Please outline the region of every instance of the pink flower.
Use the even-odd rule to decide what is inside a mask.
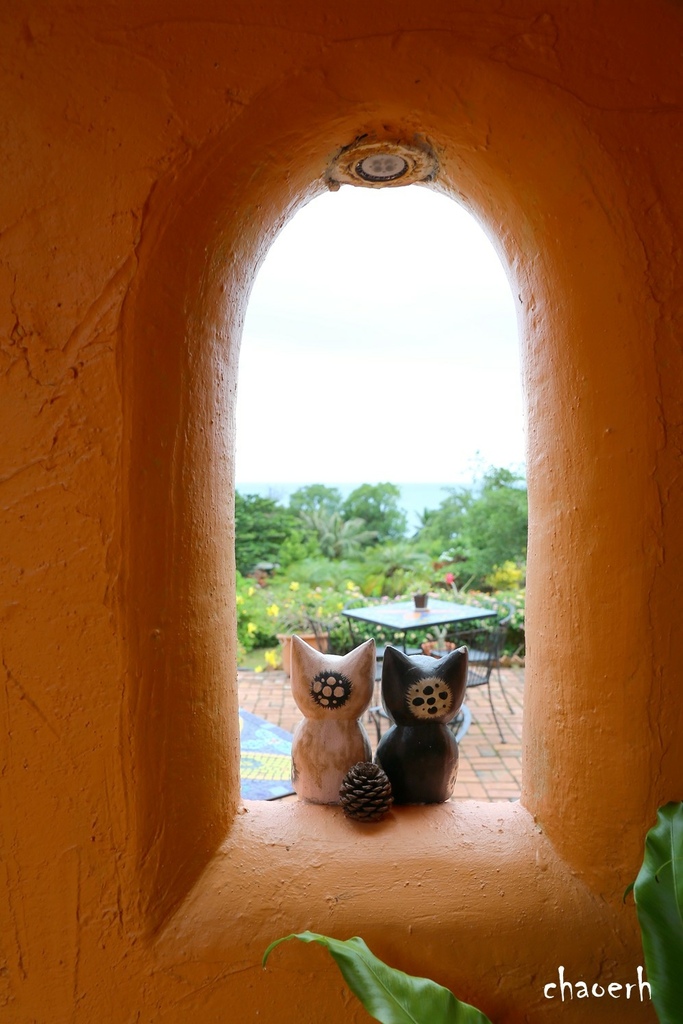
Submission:
[[[453,585],[455,581],[455,576],[451,573],[447,573],[445,576],[445,580],[449,585]]]

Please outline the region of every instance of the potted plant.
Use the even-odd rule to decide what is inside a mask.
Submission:
[[[279,610],[278,623],[280,630],[276,635],[281,646],[282,666],[287,675],[291,674],[291,637],[294,633],[315,649],[323,653],[327,653],[329,642],[329,632],[320,619],[316,617],[312,610],[308,609],[305,601],[295,601]]]
[[[429,636],[433,637],[423,642],[421,645],[422,652],[427,655],[432,655],[435,657],[441,657],[442,655],[455,649],[456,646],[454,642],[445,640],[448,630],[448,625],[439,627],[434,625],[431,630]]]
[[[294,629],[293,633],[283,634],[278,633],[277,638],[281,646],[281,652],[282,668],[288,676],[291,675],[291,640],[293,634],[297,635],[312,647],[325,654],[328,650],[329,634],[324,631],[318,632],[308,631],[304,629]]]
[[[413,601],[416,609],[426,609],[428,606],[429,593],[432,586],[432,579],[425,576],[426,577],[413,577],[411,584],[411,589],[413,597]]]

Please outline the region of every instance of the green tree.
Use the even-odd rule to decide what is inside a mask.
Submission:
[[[421,525],[417,535],[420,546],[428,550],[437,557],[448,551],[452,553],[464,529],[468,510],[473,500],[473,492],[469,489],[464,487],[448,488],[448,494],[441,502],[437,509],[425,510],[420,517]]]
[[[322,511],[328,513],[336,512],[340,510],[342,503],[341,493],[337,488],[319,484],[311,484],[299,488],[291,494],[289,501],[290,511],[297,515],[305,513]]]
[[[389,483],[379,483],[374,485],[364,484],[355,489],[342,504],[341,511],[344,519],[363,519],[366,529],[374,532],[379,543],[389,540],[399,540],[405,536],[407,521],[406,515],[399,505],[401,495],[400,490],[396,485]]]
[[[419,550],[413,541],[405,539],[362,550],[362,561],[349,564],[349,578],[357,582],[366,596],[386,596],[395,597],[409,591],[411,578],[416,574],[427,575],[432,571],[432,558],[423,550]]]
[[[316,534],[322,553],[329,558],[336,559],[353,557],[365,546],[375,541],[376,537],[375,531],[366,530],[366,525],[362,519],[343,519],[339,512],[329,513],[322,511],[302,513],[300,517],[305,526]]]
[[[475,585],[482,585],[495,568],[510,562],[524,564],[526,556],[528,524],[527,493],[523,478],[504,468],[491,468],[484,475],[480,483],[474,487],[453,489],[437,509],[423,515],[423,525],[418,535],[418,543],[436,557],[446,555],[458,563],[458,580],[460,584],[472,576]]]
[[[236,567],[243,574],[250,573],[259,562],[268,562],[279,563],[285,542],[291,545],[292,537],[297,535],[297,520],[288,509],[280,505],[276,501],[253,494],[247,495],[235,492],[235,545]]]
[[[467,513],[467,519],[463,534],[464,547],[469,557],[470,571],[479,582],[506,562],[525,563],[527,550],[528,518],[527,492],[524,480],[506,468],[490,469],[484,476],[480,494],[472,502]]]

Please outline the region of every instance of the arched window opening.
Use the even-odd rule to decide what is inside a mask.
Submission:
[[[282,653],[273,638],[293,632],[328,633],[326,641],[338,654],[352,636],[375,635],[379,644],[397,642],[397,635],[344,618],[341,609],[408,598],[419,585],[440,599],[496,610],[500,619],[512,615],[503,653],[516,669],[488,664],[487,686],[468,689],[456,798],[515,799],[519,794],[523,676],[522,668],[526,511],[522,398],[514,304],[505,272],[490,240],[468,211],[432,189],[414,186],[376,190],[348,187],[315,198],[292,219],[271,247],[254,284],[243,332],[237,403],[236,513],[243,795],[268,798],[288,791],[288,734],[300,716],[280,668]],[[472,645],[471,627],[455,623],[408,634],[408,641],[437,651],[462,639]],[[371,739],[387,725],[376,717],[366,722]]]

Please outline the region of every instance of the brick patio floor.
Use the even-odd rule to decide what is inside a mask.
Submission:
[[[506,742],[502,744],[492,716],[485,687],[468,690],[466,702],[472,714],[472,724],[460,744],[460,760],[455,798],[497,801],[518,799],[520,794],[521,760],[521,732],[523,705],[524,669],[501,669],[503,684],[513,710],[509,712],[501,691],[496,671],[492,674],[491,685],[493,700]],[[288,677],[281,671],[260,673],[240,671],[238,675],[240,707],[292,732],[302,717],[292,696]],[[376,742],[375,727],[366,720],[365,724],[374,749]],[[379,684],[376,684],[374,703],[380,705]],[[382,732],[391,724],[382,722]]]

